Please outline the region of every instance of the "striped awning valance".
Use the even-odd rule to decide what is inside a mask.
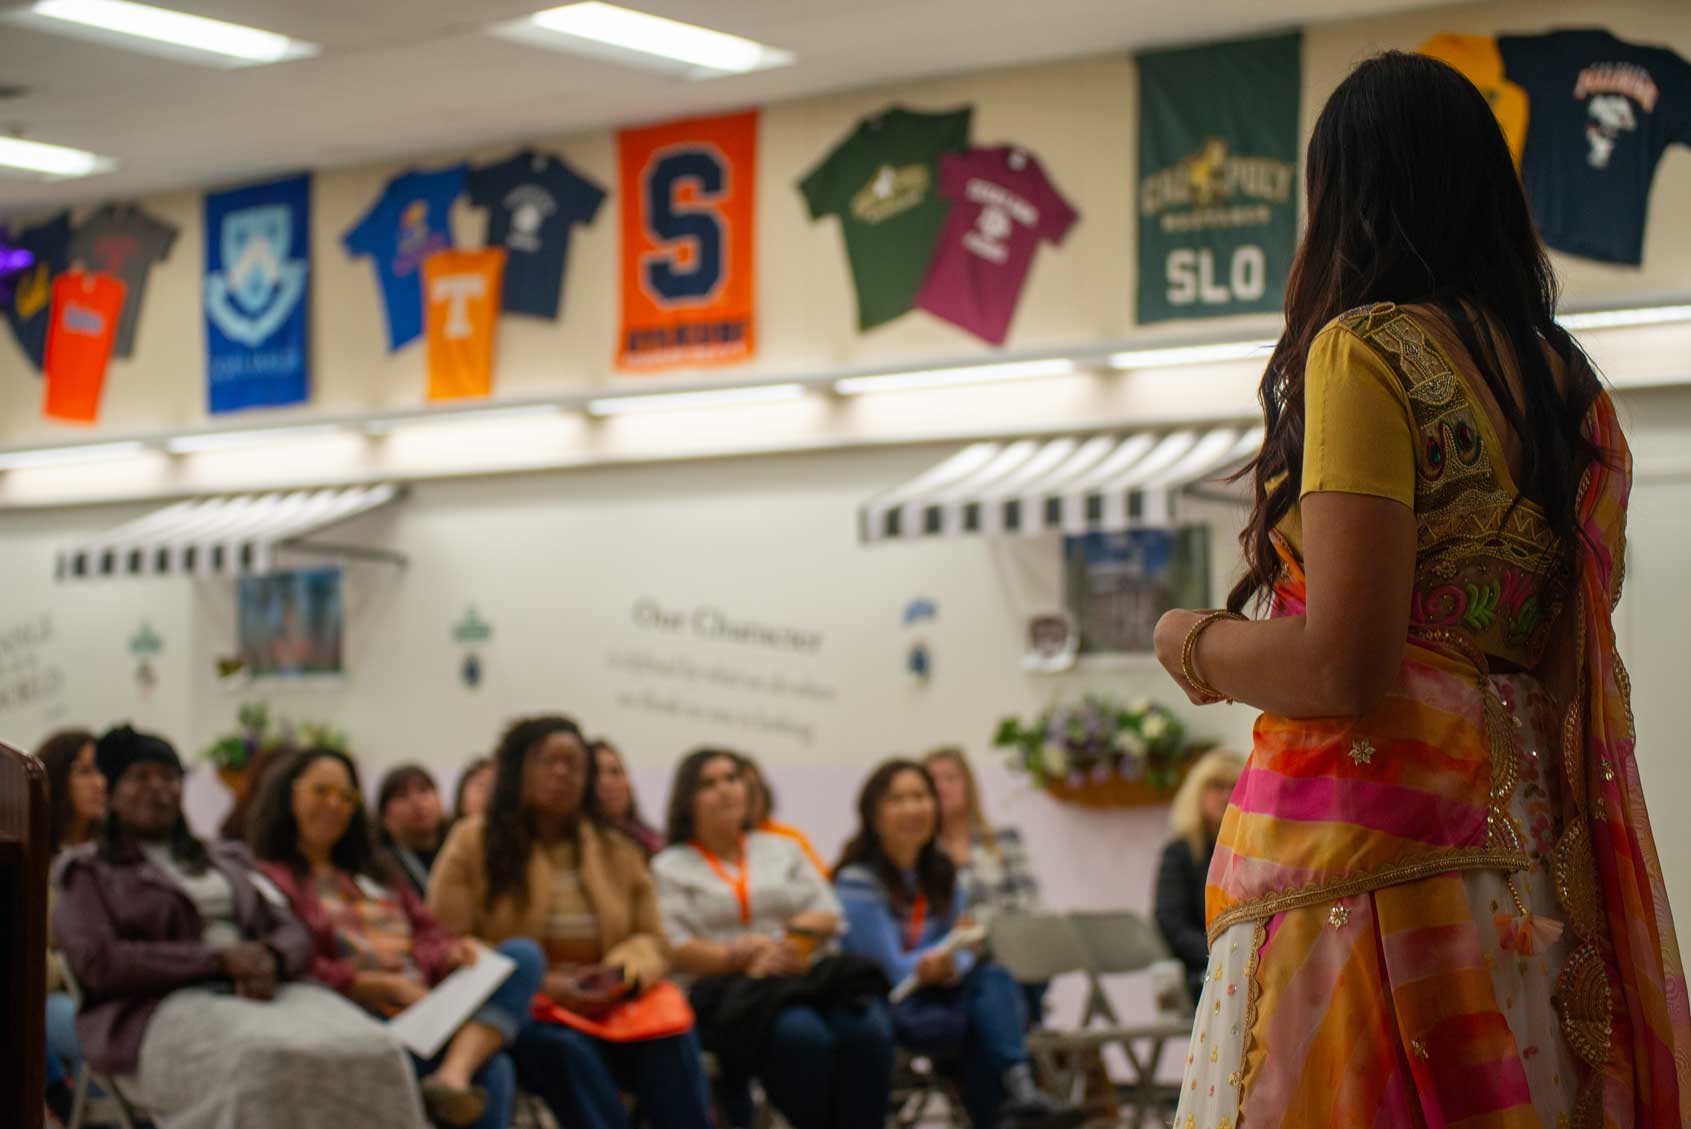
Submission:
[[[860,509],[860,538],[865,542],[938,536],[1070,534],[1138,528],[1169,528],[1181,524],[1181,494],[1193,485],[1239,466],[1260,448],[1262,428],[1220,427],[1113,435],[974,443],[915,478],[869,500]]]

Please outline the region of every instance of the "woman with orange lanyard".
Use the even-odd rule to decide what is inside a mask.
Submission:
[[[1019,986],[1007,972],[966,948],[953,949],[942,942],[964,918],[963,894],[952,861],[937,844],[938,794],[928,770],[911,760],[891,760],[876,769],[858,798],[859,831],[844,849],[834,881],[847,921],[844,950],[875,962],[895,984],[914,978],[920,988],[893,1007],[894,1032],[901,1045],[959,1073],[970,1122],[981,1129],[1005,1126],[1053,1129],[1085,1120],[1079,1109],[1059,1105],[1037,1088],[1027,1059],[1025,1002]]]
[[[895,1050],[883,971],[861,958],[824,955],[841,925],[840,908],[831,888],[791,838],[746,828],[748,784],[739,758],[719,749],[700,749],[681,761],[669,796],[668,847],[654,859],[653,869],[665,931],[674,953],[674,969],[689,986],[703,1046],[715,1055],[721,1070],[719,1096],[730,1126],[747,1127],[752,1121],[746,1081],[756,1074],[776,1108],[795,1129],[880,1129],[887,1115]]]

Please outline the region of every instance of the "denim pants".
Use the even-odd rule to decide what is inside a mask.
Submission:
[[[909,1050],[933,1058],[939,1068],[958,1075],[964,1103],[972,1124],[987,1129],[995,1126],[1006,1095],[1002,1078],[1009,1069],[1027,1061],[1025,1034],[1027,1023],[1026,999],[1022,988],[1003,968],[983,960],[956,987],[923,991],[931,1006],[935,996],[962,1012],[962,1044],[938,1045],[903,1039]]]
[[[521,1085],[545,1101],[560,1124],[572,1129],[628,1129],[633,1122],[621,1098],[624,1089],[635,1094],[639,1116],[654,1129],[710,1129],[711,1122],[698,1040],[694,1033],[627,1043],[612,1043],[562,1025],[530,1020],[523,1026],[511,1051]]]
[[[884,1002],[876,1001],[863,1009],[843,1006],[820,1010],[806,1006],[788,1007],[777,1016],[771,1032],[769,1055],[758,1074],[771,1101],[794,1129],[879,1129],[887,1122],[895,1048],[890,1014]]]
[[[515,961],[517,967],[471,1018],[472,1022],[480,1023],[499,1031],[509,1045],[528,1018],[532,999],[538,993],[547,961],[538,945],[528,939],[514,939],[495,946],[495,951]],[[511,1056],[506,1050],[490,1058],[475,1074],[473,1081],[487,1092],[487,1107],[474,1129],[508,1129],[514,1116],[516,1096],[516,1072]],[[432,1058],[425,1060],[412,1054],[412,1060],[419,1077],[427,1076],[439,1067],[446,1054],[445,1047]]]
[[[47,997],[46,1020],[47,1079],[49,1085],[62,1081],[70,1085],[81,1065],[81,1055],[75,1028],[75,1005],[70,996],[62,992],[53,992]]]

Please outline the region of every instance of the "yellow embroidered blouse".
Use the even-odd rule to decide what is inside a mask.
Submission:
[[[1453,635],[1462,644],[1518,667],[1531,669],[1540,658],[1565,590],[1565,555],[1539,507],[1521,496],[1492,423],[1471,388],[1480,375],[1446,318],[1435,310],[1383,303],[1335,318],[1314,341],[1304,370],[1305,437],[1301,492],[1338,491],[1390,498],[1414,509],[1417,523],[1417,556],[1410,622],[1415,633]],[[1295,506],[1277,530],[1295,551],[1301,550],[1301,519]]]

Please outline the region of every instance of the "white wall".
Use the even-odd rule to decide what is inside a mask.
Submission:
[[[1137,86],[1132,60],[1124,53],[844,92],[764,108],[759,146],[757,237],[759,358],[749,365],[715,372],[722,379],[813,372],[848,364],[903,365],[991,354],[967,334],[919,311],[865,334],[857,332],[851,278],[836,221],[810,222],[794,184],[864,116],[897,102],[930,109],[974,104],[974,139],[983,144],[1013,141],[1031,148],[1083,217],[1064,246],[1038,251],[1008,342],[1013,349],[1059,349],[1119,338],[1134,331],[1135,222],[1132,210]],[[312,311],[313,412],[350,413],[417,405],[425,392],[423,343],[386,354],[381,302],[368,259],[349,259],[338,243],[400,163],[323,170],[314,180]],[[182,190],[147,199],[144,206],[181,229],[172,257],[152,273],[133,359],[112,364],[97,434],[190,428],[206,422],[201,274],[203,270],[202,195]],[[1302,106],[1304,137],[1331,90],[1355,62],[1382,48],[1411,50],[1435,32],[1535,31],[1600,22],[1625,39],[1669,45],[1691,56],[1691,28],[1682,0],[1619,0],[1595,10],[1573,0],[1510,0],[1421,10],[1382,18],[1315,25],[1304,30]],[[563,320],[557,323],[505,317],[497,341],[495,397],[545,396],[613,385],[645,387],[657,377],[614,375],[610,362],[616,333],[618,200],[612,197],[594,224],[572,235]],[[1656,173],[1642,268],[1614,267],[1557,256],[1570,300],[1621,304],[1686,290],[1691,256],[1691,150],[1675,146]],[[86,437],[88,430],[40,418],[41,383],[9,341],[0,345],[0,446]],[[616,186],[615,138],[606,131],[536,140],[612,191]],[[511,145],[417,156],[420,166],[504,155]],[[460,207],[455,234],[467,245],[479,245],[485,227],[482,213]],[[1191,328],[1200,333],[1227,332],[1214,322]]]

